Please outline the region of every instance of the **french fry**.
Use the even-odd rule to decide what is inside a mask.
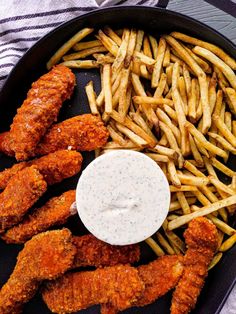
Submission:
[[[180,205],[179,201],[172,201],[170,204],[169,212],[175,211],[181,209],[181,203]],[[188,200],[187,201],[189,205],[192,205],[196,203],[196,197],[190,197],[186,199]]]
[[[142,30],[138,30],[137,35],[136,41],[135,50],[136,51],[140,52],[141,51],[142,43],[143,43],[144,31]]]
[[[130,32],[128,29],[124,29],[123,35],[122,38],[122,42],[118,50],[118,52],[114,62],[112,65],[112,76],[113,80],[114,80],[117,74],[123,65],[127,50],[129,40]]]
[[[88,35],[93,32],[94,29],[92,28],[84,28],[78,32],[64,44],[62,45],[50,59],[47,63],[47,68],[48,70],[52,68],[52,66],[58,63],[62,57],[63,56],[77,43],[87,36]]]
[[[98,33],[98,37],[99,39],[106,48],[112,55],[116,57],[117,56],[119,47],[118,46],[110,37],[106,36],[104,32],[101,30],[99,30]]]
[[[178,122],[176,111],[171,108],[171,107],[167,105],[163,105],[163,108],[167,114],[168,114],[170,118],[174,120],[174,122]]]
[[[162,73],[160,78],[159,83],[156,89],[153,97],[156,98],[161,98],[164,91],[165,87],[167,83],[167,75],[164,73]]]
[[[179,91],[182,101],[184,112],[186,116],[188,113],[188,102],[185,83],[183,76],[180,76],[178,80],[178,85]]]
[[[112,99],[111,82],[111,65],[109,64],[105,64],[103,68],[103,85],[104,89],[105,107],[105,112],[106,114],[110,114],[112,111]]]
[[[184,242],[173,232],[171,231],[166,230],[164,231],[166,236],[170,242],[170,243],[173,247],[173,250],[174,248],[176,254],[180,254],[180,252],[185,253],[185,249],[186,250]],[[176,248],[178,249],[176,253]]]
[[[117,33],[113,31],[110,27],[104,27],[104,31],[106,35],[110,37],[118,46],[120,46],[122,42],[122,40],[118,35]]]
[[[165,255],[165,254],[161,247],[150,237],[151,238],[147,238],[145,241],[150,247],[158,257],[160,257],[164,255]]]
[[[173,161],[171,160],[169,160],[169,162],[167,164],[168,173],[171,181],[174,186],[179,187],[181,186],[181,183],[176,171],[175,165]]]
[[[236,147],[236,138],[229,130],[223,121],[217,115],[213,115],[212,120],[213,118],[214,123],[218,129],[230,144],[234,147]]]
[[[203,133],[205,134],[209,128],[211,124],[211,118],[209,105],[208,94],[208,86],[205,73],[192,57],[190,55],[177,40],[172,37],[168,35],[164,36],[166,40],[187,64],[197,76],[199,81],[201,98],[203,111]]]
[[[161,38],[160,38],[158,47],[157,56],[153,71],[152,76],[151,84],[152,88],[156,88],[158,85],[161,73],[162,66],[164,58],[166,47],[166,43],[165,39]]]
[[[173,107],[173,101],[169,100],[170,99],[161,98],[157,98],[145,96],[134,96],[133,99],[134,102],[140,105],[146,104],[156,106],[160,106],[166,104],[172,107]]]
[[[189,71],[185,63],[183,66],[183,75],[185,83],[187,95],[189,100],[191,88],[191,79]]]
[[[163,132],[163,134],[160,140],[159,141],[159,145],[163,146],[167,146],[168,144],[168,140],[165,134]]]
[[[236,154],[236,149],[226,140],[220,135],[216,133],[208,132],[208,135],[212,138],[216,140],[217,142],[221,144],[223,148],[233,153],[234,154]]]
[[[130,73],[130,69],[129,68],[127,69],[123,68],[121,71],[120,87],[119,91],[120,93],[119,100],[119,104],[118,111],[122,118],[123,120],[127,114],[130,103],[127,102],[127,97],[126,97],[128,86]]]
[[[215,224],[217,228],[226,234],[230,236],[236,233],[236,230],[234,229],[224,222],[216,217],[215,217],[211,215],[210,218],[211,221]]]
[[[153,153],[143,153],[152,159],[157,162],[161,162],[168,163],[169,159],[167,156]]]
[[[132,29],[131,28],[130,35],[127,49],[126,58],[125,56],[124,64],[125,68],[128,68],[130,65],[131,60],[135,49],[137,33],[136,30]]]
[[[213,68],[214,68],[214,72],[216,72],[217,76],[217,78],[219,86],[223,91],[225,89],[223,88],[229,87],[229,83],[222,72],[218,67],[214,65]]]
[[[161,121],[167,125],[172,131],[175,136],[179,146],[180,144],[181,146],[181,138],[179,129],[173,124],[171,120],[165,112],[159,108],[156,111],[157,116],[159,119]]]
[[[191,213],[186,215],[181,216],[170,222],[169,221],[168,228],[169,230],[173,230],[189,222],[193,219],[198,217],[207,215],[216,211],[224,207],[232,205],[236,203],[236,195],[234,195],[209,205],[205,206],[200,210],[196,212]]]
[[[228,155],[221,149],[207,141],[203,134],[196,129],[192,123],[186,122],[185,125],[186,127],[193,136],[199,141],[201,145],[209,151],[224,158],[225,157]]]
[[[153,57],[151,48],[148,37],[149,36],[145,35],[143,41],[143,53],[147,56],[151,58]]]
[[[183,174],[178,174],[178,177],[181,183],[182,184],[198,186],[203,186],[209,184],[209,179],[206,177],[199,177],[191,176]]]
[[[236,89],[236,76],[234,73],[234,72],[231,67],[230,67],[223,61],[213,53],[210,51],[204,48],[197,46],[193,48],[193,51],[197,54],[201,56],[209,61],[220,69],[228,80],[233,88]]]
[[[183,192],[177,192],[176,195],[177,193],[177,198],[179,202],[180,203],[184,214],[186,214],[190,213],[190,207],[185,196]]]
[[[225,241],[222,244],[219,250],[219,251],[224,252],[230,249],[236,242],[236,233],[233,235]]]
[[[236,93],[235,89],[228,87],[226,89],[225,87],[225,92],[229,100],[228,103],[231,111],[235,116],[236,114]]]
[[[167,82],[168,86],[171,86],[172,80],[172,74],[173,68],[173,64],[171,64],[167,67],[166,68]]]
[[[149,39],[152,49],[153,58],[156,59],[157,59],[158,44],[156,40],[153,36],[149,35],[149,37],[148,35]]]
[[[205,177],[205,175],[193,165],[190,161],[186,160],[185,159],[183,167],[188,170],[193,174],[196,176],[201,177]]]
[[[172,96],[174,103],[175,110],[177,114],[177,117],[180,130],[182,136],[181,137],[181,149],[182,153],[185,157],[189,152],[189,145],[188,138],[185,126],[186,120],[187,122],[186,117],[183,109],[182,102],[180,95],[178,91],[178,87],[179,69],[179,64],[175,63],[173,67],[172,80]]]
[[[86,85],[85,89],[87,96],[90,108],[92,114],[97,115],[99,114],[96,103],[96,94],[94,90],[93,83],[93,81],[91,81]]]
[[[111,125],[107,125],[107,128],[109,132],[110,136],[112,139],[112,140],[116,142],[120,145],[121,145],[121,146],[126,144],[126,143],[125,139],[121,136],[121,134],[116,131]]]
[[[194,77],[191,82],[191,88],[189,96],[188,109],[188,113],[189,119],[193,124],[196,120],[196,116],[197,102],[197,91],[196,84],[197,86],[197,81]]]
[[[78,51],[86,49],[95,47],[102,46],[102,44],[100,40],[91,40],[93,41],[81,42],[80,42],[76,44],[72,47],[74,49],[72,50]]]
[[[72,60],[82,59],[95,53],[102,52],[104,52],[108,50],[103,46],[97,46],[99,47],[95,47],[82,50],[78,52],[73,53],[66,55],[65,55],[61,58],[65,61],[69,61]]]
[[[135,149],[140,147],[135,144],[130,140],[126,140],[125,143],[125,144],[120,145],[119,143],[115,142],[108,142],[103,148],[108,150],[111,149]]]
[[[236,137],[236,121],[234,121],[236,120],[232,121],[232,132],[235,137]]]
[[[152,133],[151,129],[145,121],[138,111],[134,112],[136,113],[130,113],[130,115],[133,121],[143,129],[146,133],[150,135],[155,142],[157,142],[157,140],[153,133]]]
[[[131,80],[134,90],[136,94],[137,95],[146,97],[147,95],[140,80],[138,75],[134,73],[131,73]]]
[[[175,252],[168,242],[163,236],[160,232],[157,232],[156,234],[158,241],[165,250],[168,253],[166,254],[173,255],[175,254]]]
[[[148,72],[147,67],[143,64],[141,64],[140,67],[140,76],[149,80],[151,80],[151,74]]]
[[[161,129],[164,133],[166,136],[171,148],[177,152],[177,153],[181,154],[180,150],[174,135],[173,134],[171,130],[167,125],[160,121],[159,124]]]
[[[151,149],[150,150],[154,152],[158,153],[162,155],[164,155],[174,160],[176,160],[178,156],[177,152],[174,150],[170,148],[165,147],[160,145],[157,145]]]
[[[235,195],[235,191],[228,186],[226,185],[222,182],[212,176],[209,176],[209,179],[212,184],[218,189],[223,191],[224,192],[228,193],[230,195]]]
[[[166,67],[170,65],[170,48],[167,44],[166,48],[163,61],[163,67]]]
[[[155,60],[154,59],[149,57],[142,53],[135,50],[133,55],[143,63],[143,64],[150,65],[150,66],[155,64]]]
[[[209,97],[209,101],[210,111],[212,115],[216,102],[216,89],[217,81],[216,74],[214,71],[210,80],[209,87],[209,94],[208,92]]]
[[[202,47],[207,49],[215,54],[220,58],[234,70],[236,70],[236,63],[234,59],[233,59],[221,49],[217,46],[190,36],[184,34],[179,32],[172,32],[171,35],[175,38],[179,39],[182,41],[193,45]]]
[[[71,61],[67,61],[60,63],[60,64],[70,68],[75,68],[86,69],[99,68],[99,65],[97,61],[93,60],[73,60]]]
[[[181,192],[192,191],[190,192],[195,191],[197,191],[197,187],[196,186],[188,185],[181,185],[181,187],[177,187],[170,185],[170,191],[173,192]]]
[[[144,139],[137,135],[132,131],[126,127],[119,123],[116,123],[116,126],[119,131],[125,135],[138,146],[141,147],[145,147],[149,144]]]
[[[223,255],[221,252],[217,252],[219,253],[216,253],[208,267],[208,271],[215,267],[219,262],[221,259]]]
[[[203,70],[206,73],[211,73],[212,71],[212,70],[208,63],[201,58],[196,55],[193,51],[186,46],[182,44],[183,46],[191,56],[198,64]]]

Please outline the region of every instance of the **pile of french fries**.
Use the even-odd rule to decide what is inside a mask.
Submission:
[[[100,68],[101,90],[99,94],[95,93],[92,80],[85,87],[92,114],[100,116],[107,126],[110,134],[110,140],[101,151],[96,151],[96,156],[117,149],[130,149],[142,152],[151,158],[161,167],[170,184],[171,198],[169,213],[161,229],[156,233],[156,241],[152,238],[145,240],[157,255],[184,253],[186,249],[183,240],[172,230],[185,226],[192,219],[201,216],[207,216],[217,227],[219,236],[218,250],[210,267],[211,268],[221,259],[222,253],[232,247],[236,240],[236,232],[228,223],[229,218],[236,210],[236,172],[226,165],[230,153],[236,156],[236,74],[236,61],[218,47],[207,42],[176,32],[156,38],[141,30],[125,29],[114,31],[109,26],[97,32],[91,40],[80,41],[95,30],[87,27],[80,31],[59,49],[47,64],[48,69],[59,62],[71,68]],[[219,171],[232,180],[226,184],[218,178]]]

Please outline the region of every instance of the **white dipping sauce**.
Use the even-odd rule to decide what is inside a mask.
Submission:
[[[79,215],[86,228],[97,238],[113,245],[123,245],[137,243],[144,240],[156,232],[161,226],[168,212],[170,201],[170,193],[168,181],[160,168],[152,159],[141,153],[135,151],[125,150],[116,150],[116,151],[104,154],[91,162],[83,172],[78,183],[76,193],[76,204]]]

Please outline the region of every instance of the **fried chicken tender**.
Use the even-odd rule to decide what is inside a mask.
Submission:
[[[77,250],[73,265],[73,268],[84,266],[93,266],[97,267],[112,266],[117,264],[121,264],[134,263],[138,261],[140,257],[140,248],[138,244],[133,245],[119,246],[114,246],[106,243],[89,234],[79,237],[73,236],[73,242]]]
[[[7,186],[4,191],[0,195],[0,233],[5,231],[8,228],[20,222],[22,218],[26,213],[47,189],[47,184],[43,177],[35,166],[31,166],[24,169],[18,172],[9,182]]]
[[[171,314],[187,314],[194,308],[198,297],[204,284],[204,281],[207,275],[208,267],[213,257],[217,247],[217,230],[214,224],[204,217],[200,217],[191,221],[184,235],[188,248],[185,256],[184,257],[184,272],[173,294],[171,308]]]
[[[117,265],[115,266],[108,267],[101,269],[97,269],[93,271],[88,271],[73,273],[69,273],[63,276],[54,282],[48,283],[46,287],[43,291],[43,299],[51,311],[55,313],[73,313],[96,304],[109,303],[119,311],[131,306],[135,302],[142,292],[144,288],[144,285],[138,274],[137,269],[128,265]]]
[[[159,258],[152,262],[146,265],[138,266],[138,272],[140,277],[145,285],[145,289],[141,296],[134,305],[136,306],[144,306],[153,302],[165,294],[170,290],[174,288],[178,282],[182,274],[183,270],[183,257],[175,255],[169,256],[168,255]]]
[[[17,258],[17,262],[14,270],[9,279],[5,284],[0,291],[0,314],[12,314],[16,308],[20,308],[20,306],[28,301],[33,297],[37,290],[41,281],[54,279],[61,275],[71,267],[76,250],[71,240],[72,238],[71,233],[67,228],[62,230],[50,231],[37,235],[27,242]]]
[[[82,156],[79,152],[66,150],[60,150],[37,159],[31,161],[25,162],[21,162],[12,166],[11,168],[8,168],[1,172],[0,173],[0,189],[4,189],[11,178],[17,173],[21,170],[32,165],[35,165],[43,176],[48,185],[52,185],[60,182],[66,178],[70,177],[76,174],[80,171],[82,163]]]
[[[62,65],[56,65],[51,71],[40,77],[37,81],[33,83],[31,88],[27,94],[27,98],[22,105],[17,111],[10,128],[10,132],[8,142],[9,149],[15,152],[15,156],[17,160],[25,160],[29,158],[39,142],[53,122],[57,120],[58,114],[63,102],[71,96],[75,83],[75,76],[70,69]]]
[[[178,282],[182,274],[183,270],[183,257],[175,255],[168,255],[159,258],[152,262],[146,265],[142,265],[137,268],[139,275],[145,286],[145,288],[143,292],[137,300],[132,306],[144,306],[152,303],[165,294],[170,290],[174,288]],[[119,311],[110,304],[105,304],[101,306],[101,314],[115,314]]]
[[[67,149],[69,148],[73,150],[84,151],[91,151],[101,147],[105,145],[109,136],[108,131],[99,117],[89,114],[82,114],[84,115],[79,115],[56,124],[51,127],[40,142],[35,151],[36,155],[43,155],[62,149]]]
[[[47,230],[51,227],[56,225],[58,226],[64,224],[71,215],[76,214],[71,208],[71,206],[75,200],[75,190],[70,190],[57,197],[50,199],[45,205],[40,208],[34,210],[32,214],[25,217],[21,223],[17,225],[6,231],[6,233],[1,238],[8,243],[15,243],[17,244],[25,242],[35,235],[39,233]]]
[[[13,157],[15,156],[14,151],[11,150],[9,146],[10,134],[11,133],[7,131],[7,132],[0,133],[0,152],[3,153],[8,156]]]

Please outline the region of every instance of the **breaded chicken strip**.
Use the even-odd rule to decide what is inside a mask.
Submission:
[[[27,94],[27,98],[22,105],[17,111],[10,129],[10,135],[8,139],[8,145],[9,149],[15,152],[15,156],[17,160],[25,160],[29,158],[39,142],[53,122],[57,120],[58,114],[63,102],[71,96],[75,83],[75,77],[70,69],[62,65],[56,65],[51,71],[40,77],[37,81],[33,83],[31,88]]]
[[[145,290],[141,296],[135,304],[135,306],[144,306],[153,302],[165,294],[170,290],[174,288],[178,282],[182,274],[183,270],[183,257],[175,255],[168,255],[159,258],[152,262],[146,265],[138,266],[138,272],[140,277],[145,285]]]
[[[73,238],[73,242],[77,250],[73,264],[73,268],[84,266],[93,266],[97,267],[112,266],[118,264],[130,264],[134,263],[138,261],[140,257],[140,248],[138,244],[133,245],[119,246],[114,246],[106,243],[89,234],[90,235],[86,235],[78,237],[74,236]]]
[[[76,213],[71,207],[71,206],[75,200],[75,190],[71,190],[66,192],[59,196],[51,199],[43,206],[41,208],[35,209],[31,215],[26,216],[20,224],[15,226],[8,230],[6,232],[1,238],[8,243],[17,243],[15,244],[23,243],[30,239],[33,236],[39,233],[47,230],[51,227],[57,225],[61,225],[65,223],[69,217]]]
[[[9,146],[10,134],[10,132],[2,132],[4,133],[0,133],[0,152],[3,153],[8,156],[13,157],[15,156],[14,151],[11,150]]]
[[[41,281],[54,279],[61,275],[71,267],[75,253],[75,248],[72,243],[71,239],[72,239],[70,231],[67,229],[63,229],[63,230],[49,231],[36,236],[26,243],[23,249],[19,254],[17,258],[17,262],[14,270],[9,279],[0,291],[0,314],[10,314],[14,313],[14,309],[20,308],[20,306],[30,300],[36,292]]]
[[[89,114],[82,114],[84,115],[79,115],[56,124],[51,127],[40,142],[35,151],[36,155],[43,155],[62,149],[69,149],[81,151],[91,151],[101,147],[105,145],[109,136],[108,131],[99,117]]]
[[[20,222],[22,218],[26,213],[47,189],[47,184],[43,177],[35,166],[31,166],[24,169],[17,173],[9,182],[7,186],[4,191],[0,195],[0,233],[5,231],[8,228]]]
[[[174,288],[178,282],[182,274],[183,270],[183,256],[171,255],[161,257],[150,263],[146,265],[138,266],[138,273],[145,286],[145,288],[143,292],[138,299],[132,306],[144,306],[152,303],[165,294],[170,290]],[[118,313],[117,309],[116,309],[110,304],[106,304],[101,306],[101,314],[107,314]]]
[[[32,165],[35,165],[43,176],[48,185],[50,185],[61,182],[63,180],[76,174],[80,171],[82,162],[82,156],[79,152],[66,150],[60,150],[37,159],[31,161],[25,162],[21,162],[12,166],[11,168],[8,168],[1,172],[0,173],[0,189],[4,189],[11,178],[17,173],[24,168],[28,167]]]
[[[191,221],[184,235],[188,248],[185,256],[184,257],[184,272],[173,294],[171,309],[171,314],[187,314],[195,307],[198,297],[204,284],[204,281],[207,275],[208,267],[213,257],[217,247],[217,229],[213,223],[204,217],[200,217]]]
[[[139,276],[137,269],[127,265],[117,265],[93,271],[87,271],[75,273],[69,273],[63,276],[54,282],[48,283],[42,294],[45,302],[50,310],[55,313],[73,313],[96,304],[109,303],[120,311],[131,306],[135,302],[142,292],[144,288],[144,285]]]

